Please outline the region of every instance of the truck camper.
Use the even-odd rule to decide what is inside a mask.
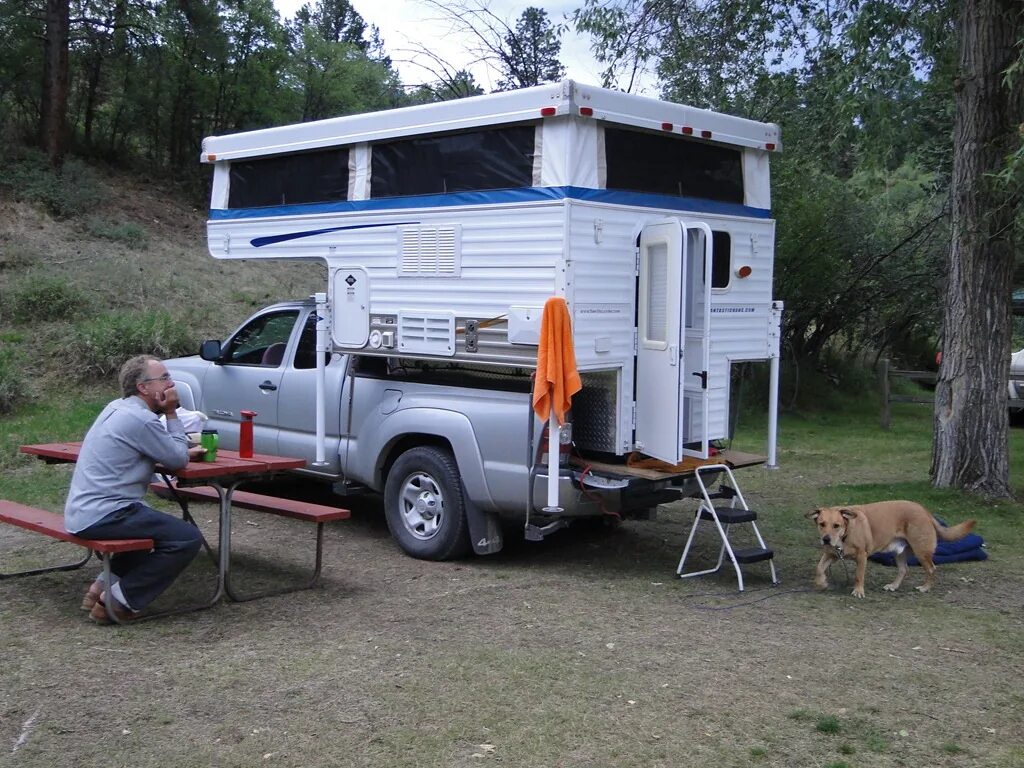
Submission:
[[[364,371],[485,390],[505,381],[528,379],[537,363],[543,305],[551,297],[563,298],[570,315],[575,364],[583,383],[559,440],[591,468],[582,476],[571,459],[559,474],[565,492],[554,506],[537,497],[532,483],[552,477],[528,397],[520,396],[523,446],[497,471],[515,477],[528,494],[513,505],[480,493],[473,501],[487,511],[525,510],[528,517],[567,509],[566,495],[621,490],[633,482],[626,458],[640,455],[663,462],[665,480],[657,490],[686,488],[680,462],[712,461],[716,442],[729,436],[730,366],[743,361],[769,361],[777,391],[781,303],[772,300],[774,225],[770,211],[769,156],[781,149],[778,126],[567,81],[522,90],[207,138],[200,159],[214,166],[208,229],[209,254],[218,259],[306,259],[327,265],[327,285],[311,321],[320,327],[318,367],[345,366],[340,380],[323,373],[317,462],[328,475],[346,476],[344,456],[366,442],[354,434],[354,421],[335,389]],[[487,463],[485,456],[452,443],[448,449],[461,478],[478,474],[465,461]],[[373,484],[383,487],[392,458],[374,457]],[[768,464],[775,464],[774,402],[771,408]],[[229,342],[206,358],[225,365]],[[402,386],[394,385],[392,409],[402,410]],[[430,435],[429,418],[417,433]]]

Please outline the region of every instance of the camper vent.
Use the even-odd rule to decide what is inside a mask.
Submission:
[[[400,311],[398,318],[398,344],[400,352],[411,354],[425,354],[443,356],[453,356],[455,352],[455,315],[450,312],[430,312]]]
[[[413,276],[456,277],[460,275],[461,267],[461,225],[456,225],[438,226],[406,227],[401,229],[401,252],[399,270],[399,276]]]

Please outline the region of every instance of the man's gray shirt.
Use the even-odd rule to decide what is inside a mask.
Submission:
[[[173,471],[186,466],[189,461],[187,439],[179,419],[169,419],[166,427],[140,397],[133,396],[111,402],[104,409],[86,434],[74,471],[65,507],[65,528],[72,533],[78,533],[144,497],[157,463]]]

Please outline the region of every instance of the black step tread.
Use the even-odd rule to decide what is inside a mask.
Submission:
[[[751,522],[757,519],[757,513],[753,510],[746,510],[739,507],[735,508],[723,505],[721,506],[716,505],[714,508],[716,515],[721,523],[727,524]],[[708,520],[713,520],[711,513],[703,506],[700,511],[701,519]]]
[[[745,564],[753,563],[773,559],[774,555],[773,550],[766,548],[752,547],[754,548],[732,549],[737,562]]]

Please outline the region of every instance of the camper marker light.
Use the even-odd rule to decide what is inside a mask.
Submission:
[[[745,265],[736,270],[737,276],[742,279],[748,277],[753,272],[750,266]]]
[[[662,129],[666,131],[672,131],[673,129],[673,124],[669,122],[663,122],[661,125]]]
[[[216,160],[216,155],[211,153],[207,154],[206,158],[208,162],[215,162]]]
[[[766,143],[765,147],[767,151],[774,151],[776,147],[777,146],[773,143]]]
[[[712,132],[709,130],[702,130],[700,135],[704,138],[709,139],[712,137]]]
[[[581,116],[593,116],[593,107],[580,107],[579,112]]]
[[[555,115],[557,111],[555,107],[545,107],[540,110],[542,116],[547,117]]]
[[[692,135],[693,133],[693,128],[689,126],[682,126],[681,128],[681,132],[686,135]]]

